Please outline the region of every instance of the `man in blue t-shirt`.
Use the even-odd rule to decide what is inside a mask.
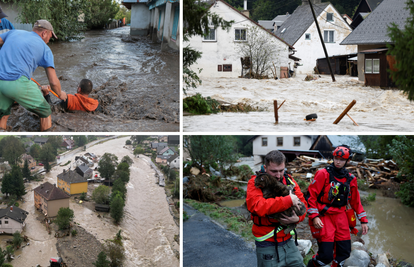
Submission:
[[[38,20],[34,25],[32,32],[20,30],[15,30],[9,31],[0,35],[0,118],[0,131],[5,131],[10,113],[12,105],[15,101],[28,110],[36,114],[40,117],[40,130],[45,131],[51,128],[52,124],[50,106],[45,99],[41,91],[38,87],[31,79],[33,73],[38,66],[44,67],[48,78],[50,86],[61,100],[66,100],[67,97],[65,92],[61,90],[61,86],[54,67],[54,59],[51,51],[47,44],[52,36],[57,39],[52,26],[47,20]],[[49,88],[41,88],[44,90]]]
[[[1,6],[0,8],[0,34],[14,29],[14,27],[11,22],[4,18],[8,16],[2,11]]]

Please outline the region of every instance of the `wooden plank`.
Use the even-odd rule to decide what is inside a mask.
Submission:
[[[342,119],[348,112],[356,103],[356,100],[353,100],[348,106],[341,114],[334,122],[333,124],[338,124]]]

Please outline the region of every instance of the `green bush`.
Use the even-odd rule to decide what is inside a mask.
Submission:
[[[357,179],[357,181],[358,189],[363,191],[367,191],[369,189],[369,185],[367,184],[365,180],[359,179]]]
[[[395,194],[400,198],[401,198],[402,203],[411,207],[414,207],[414,182],[412,181],[408,182],[407,182],[400,185],[400,191],[399,191]]]
[[[250,167],[251,166],[246,165],[242,165],[238,167],[239,171],[239,175],[238,176],[239,180],[248,181],[254,173]]]
[[[183,168],[183,174],[184,176],[189,175],[190,175],[190,170],[192,165],[192,161],[184,161],[183,166],[185,166],[187,167]],[[187,163],[187,166],[186,165]]]
[[[368,201],[370,201],[371,202],[376,200],[376,193],[372,193],[368,195],[367,200]]]
[[[219,106],[220,104],[214,99],[209,98],[211,97],[204,98],[201,94],[197,93],[196,95],[190,97],[184,98],[183,103],[183,110],[190,113],[195,114],[205,114],[218,113],[219,111]]]
[[[71,232],[72,237],[73,236],[76,236],[77,234],[77,230],[73,229]]]

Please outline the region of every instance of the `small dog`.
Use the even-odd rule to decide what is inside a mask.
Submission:
[[[267,199],[270,198],[281,197],[289,195],[290,191],[294,192],[294,183],[288,186],[279,181],[274,177],[265,173],[258,173],[255,179],[255,187],[262,189],[263,197]],[[295,205],[286,210],[282,212],[273,214],[268,216],[269,217],[278,220],[284,215],[289,217],[293,215],[294,210],[297,216],[304,215],[306,211],[306,207],[301,201],[299,210]],[[284,230],[285,234],[287,234],[296,227],[296,224],[287,225],[287,229]]]

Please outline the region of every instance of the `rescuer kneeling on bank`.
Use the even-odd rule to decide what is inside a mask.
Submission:
[[[362,234],[365,235],[368,231],[368,222],[366,214],[361,203],[360,196],[358,190],[356,177],[349,173],[345,167],[347,163],[352,157],[351,149],[345,145],[340,145],[333,152],[334,162],[330,165],[316,173],[314,179],[308,189],[310,196],[308,200],[308,215],[312,236],[317,239],[319,249],[317,254],[308,262],[308,267],[318,266],[324,266],[332,262],[332,266],[343,266],[345,260],[350,256],[351,246],[350,227],[352,233],[356,234],[358,231],[354,228],[356,219],[354,214],[354,210],[362,226]],[[346,208],[350,205],[351,209]]]

